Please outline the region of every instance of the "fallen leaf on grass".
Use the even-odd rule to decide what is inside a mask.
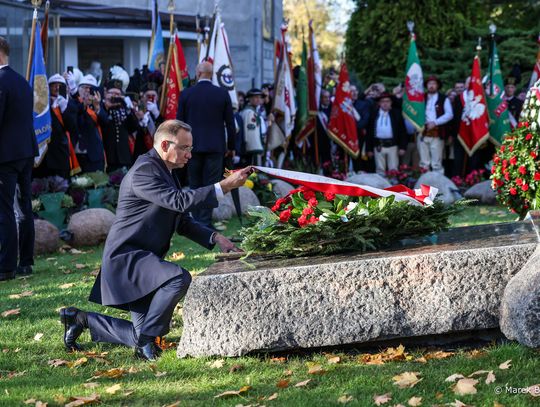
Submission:
[[[81,269],[88,267],[84,264],[77,263],[76,265],[75,263],[75,268],[80,270]]]
[[[76,284],[74,283],[67,283],[60,285],[59,288],[62,289],[67,289],[72,287]]]
[[[494,371],[489,371],[487,375],[485,380],[485,384],[490,384],[496,381],[496,378],[493,372]]]
[[[70,248],[69,251],[72,254],[81,254],[85,253],[85,252],[74,248]]]
[[[285,388],[289,387],[290,380],[288,379],[282,379],[277,382],[276,387],[281,388]]]
[[[438,400],[442,399],[444,396],[445,395],[441,392],[437,392],[435,395],[435,398]]]
[[[537,385],[533,385],[527,388],[527,392],[533,397],[540,397],[540,384],[535,384]]]
[[[244,366],[240,364],[235,364],[237,365],[233,365],[229,370],[229,373],[233,373],[241,370],[245,367]]]
[[[511,367],[511,360],[508,360],[499,365],[499,369],[503,370],[507,370],[508,369]]]
[[[9,379],[22,376],[27,372],[25,371],[18,372],[16,371],[10,371],[12,372],[8,372],[7,377]]]
[[[435,359],[445,359],[454,356],[455,354],[454,352],[436,351],[428,353],[425,355],[424,356],[426,360]]]
[[[352,401],[353,400],[353,396],[347,395],[341,395],[337,400],[338,403],[342,404],[346,404]]]
[[[307,384],[311,382],[311,379],[307,379],[307,380],[300,382],[294,385],[296,386],[293,387],[303,387],[307,386]]]
[[[96,270],[92,270],[89,274],[92,276],[96,276],[98,275],[100,271],[99,269],[94,269]]]
[[[83,387],[92,389],[93,388],[99,387],[99,383],[95,382],[87,382],[89,383],[85,383],[84,382]]]
[[[479,370],[474,372],[467,376],[470,378],[473,377],[480,375],[483,375],[488,373],[491,371],[485,370]]]
[[[15,308],[17,309],[12,309],[5,311],[1,313],[1,316],[5,318],[6,317],[14,315],[19,315],[20,313],[20,308]]]
[[[277,399],[278,397],[278,393],[275,393],[273,394],[267,398],[267,401],[271,401]]]
[[[34,337],[34,341],[41,341],[41,340],[44,335],[43,333],[37,333]]]
[[[283,375],[287,376],[291,376],[293,375],[293,371],[291,370],[285,370],[283,373]]]
[[[341,361],[341,357],[337,356],[329,358],[328,357],[327,362],[330,364],[339,364]]]
[[[9,298],[12,299],[19,299],[23,297],[28,297],[33,295],[34,294],[33,291],[24,291],[19,294],[15,294],[9,295]]]
[[[358,361],[361,363],[369,365],[381,365],[387,362],[394,361],[400,361],[413,359],[410,355],[406,353],[403,345],[399,345],[396,349],[392,347],[388,348],[382,352],[375,354],[363,354],[359,356]]]
[[[175,261],[183,260],[185,258],[185,254],[182,252],[175,252],[171,254],[170,258]]]
[[[236,391],[232,390],[233,391],[226,391],[214,397],[215,398],[222,398],[234,396],[238,396],[245,393],[252,388],[250,387],[252,386],[243,386],[243,387]]]
[[[155,377],[161,377],[167,375],[167,372],[162,372],[158,371],[155,373]]]
[[[454,382],[458,379],[461,379],[465,377],[462,374],[456,373],[455,373],[445,379],[446,382]]]
[[[89,360],[85,357],[83,357],[78,359],[73,362],[68,363],[68,366],[72,369],[82,365],[86,363]]]
[[[456,399],[453,403],[448,403],[447,405],[451,407],[473,407],[475,406],[468,405]]]
[[[460,395],[465,395],[476,394],[477,390],[475,386],[478,384],[478,380],[470,378],[465,378],[458,380],[458,382],[452,388],[455,394]]]
[[[317,375],[321,375],[326,373],[327,371],[324,369],[323,369],[321,365],[317,364],[312,364],[314,365],[309,365],[308,374]]]
[[[224,359],[220,359],[212,362],[207,362],[207,365],[211,368],[215,369],[222,368],[224,365]]]
[[[494,401],[493,407],[505,407],[505,406],[501,404],[496,401]]]
[[[423,379],[418,378],[419,372],[404,372],[403,374],[397,375],[393,377],[394,383],[394,385],[398,386],[401,389],[414,387],[417,383],[421,381]]]
[[[95,393],[89,396],[80,396],[70,397],[71,402],[65,405],[65,407],[72,407],[84,405],[91,404],[99,403],[100,399],[100,396]]]
[[[70,362],[62,359],[52,359],[47,362],[48,365],[52,367],[57,367],[70,364],[68,363]]]
[[[45,259],[47,260],[45,261],[55,261],[56,259],[56,257],[50,257]]]
[[[479,358],[484,356],[488,353],[486,352],[487,351],[481,350],[476,349],[469,352],[468,353],[468,357],[473,358]]]
[[[271,362],[276,363],[282,364],[286,362],[286,358],[284,357],[274,357],[270,359]]]
[[[391,393],[385,393],[387,394],[379,395],[374,395],[373,398],[375,405],[379,406],[387,403],[392,400],[391,395]]]
[[[128,373],[125,369],[121,368],[114,368],[112,369],[100,371],[96,371],[94,375],[91,379],[104,378],[119,378],[123,376]]]
[[[180,401],[178,401],[177,402],[167,405],[162,406],[164,407],[179,407],[180,405]]]
[[[422,397],[418,397],[412,396],[408,401],[408,405],[414,407],[421,406],[422,404]]]
[[[112,386],[108,387],[105,389],[106,393],[110,394],[114,394],[120,390],[121,389],[121,385],[117,383],[118,384],[116,384]]]
[[[136,391],[132,390],[128,390],[130,391],[127,391],[123,393],[123,397],[127,397],[134,393]]]

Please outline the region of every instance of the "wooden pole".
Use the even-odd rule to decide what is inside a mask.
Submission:
[[[26,80],[29,81],[30,79],[30,74],[32,63],[33,50],[35,43],[35,32],[37,21],[37,8],[35,8],[33,14],[30,43],[29,47],[27,65],[26,76]]]
[[[170,69],[170,65],[172,52],[174,44],[174,8],[169,8],[170,14],[170,41],[167,56],[166,64],[165,68],[164,79],[160,101],[160,110],[163,115],[164,113],[165,106],[166,100],[167,88],[168,76]]]

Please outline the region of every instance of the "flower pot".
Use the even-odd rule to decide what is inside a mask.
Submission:
[[[104,190],[103,188],[96,188],[98,189],[94,189],[88,190],[88,204],[89,208],[103,208],[104,206],[103,202]]]

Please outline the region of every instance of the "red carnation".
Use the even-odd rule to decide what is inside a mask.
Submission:
[[[308,208],[303,209],[302,214],[306,216],[309,215],[313,214],[314,212],[312,208],[310,207],[306,207]]]
[[[521,188],[523,191],[527,191],[529,189],[529,185],[527,184],[523,184]]]
[[[309,223],[312,224],[316,224],[319,220],[319,218],[314,216],[313,216],[309,219]]]
[[[534,159],[538,158],[537,157],[537,153],[535,151],[531,151],[530,154],[530,156]]]
[[[530,133],[528,133],[525,138],[526,138],[527,142],[528,141],[532,139],[532,134]]]
[[[311,207],[316,207],[318,204],[317,198],[313,197],[308,200],[308,205]]]
[[[511,187],[509,191],[511,195],[516,195],[517,193],[517,192],[516,188]]]
[[[504,152],[505,150],[505,145],[502,145],[500,149],[501,152]]]
[[[534,180],[536,181],[540,181],[540,172],[536,172],[534,175]]]
[[[515,165],[517,162],[517,158],[518,157],[514,156],[510,158],[510,163],[511,165]]]
[[[327,192],[323,195],[325,195],[325,199],[328,201],[333,201],[335,198],[335,193],[329,192]]]
[[[300,227],[304,227],[307,226],[308,222],[307,217],[303,215],[298,218],[298,223]]]
[[[289,209],[282,211],[279,217],[281,222],[284,223],[288,222],[291,216],[291,210]]]
[[[516,180],[516,184],[520,186],[523,184],[523,180],[521,178],[517,178]]]
[[[523,166],[518,167],[520,168],[518,169],[521,174],[524,175],[528,172],[527,171],[526,167],[522,165]]]
[[[513,145],[510,145],[509,147],[509,151],[512,152],[513,152],[514,149]]]
[[[303,191],[303,197],[308,201],[314,198],[315,198],[315,192],[311,190],[307,190]]]
[[[502,167],[505,168],[506,168],[508,164],[508,160],[504,159],[502,163]]]
[[[510,173],[508,172],[507,171],[504,175],[505,178],[508,182],[510,179]]]
[[[495,174],[495,173],[497,169],[495,166],[492,166],[491,170],[491,174]]]

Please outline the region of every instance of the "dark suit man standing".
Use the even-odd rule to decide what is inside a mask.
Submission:
[[[190,272],[164,259],[175,231],[210,249],[217,243],[222,251],[238,250],[228,239],[194,220],[188,213],[201,206],[217,207],[217,196],[227,192],[244,184],[250,169],[239,170],[220,182],[194,190],[183,191],[171,170],[185,166],[190,159],[193,146],[190,126],[177,120],[168,120],[160,126],[154,136],[154,148],[140,156],[124,178],[120,187],[116,217],[106,240],[101,270],[90,295],[90,300],[105,305],[131,311],[132,322],[74,308],[64,308],[60,312],[65,328],[64,343],[68,350],[79,350],[76,340],[85,328],[89,328],[93,341],[121,344],[134,347],[136,356],[148,360],[156,360],[158,352],[154,342],[156,337],[165,335],[168,331],[175,306],[186,293],[191,281]]]
[[[213,85],[211,80],[213,69],[212,63],[202,62],[197,66],[196,71],[198,82],[195,86],[182,91],[179,102],[177,118],[191,126],[193,135],[193,148],[192,158],[188,165],[188,174],[190,187],[195,189],[210,185],[220,180],[223,170],[225,154],[234,156],[236,130],[232,103],[227,90]],[[195,219],[206,225],[211,226],[212,214],[212,208],[202,205],[192,213]]]
[[[9,52],[9,44],[4,38],[0,36],[0,281],[14,278],[16,272],[23,275],[32,273],[34,242],[34,227],[31,200],[31,174],[33,166],[33,158],[39,153],[33,127],[33,92],[27,81],[8,66]],[[15,238],[17,234],[14,206],[16,184],[19,184],[20,193],[19,204],[23,216],[19,226],[19,240]],[[17,267],[18,253],[19,262]]]

